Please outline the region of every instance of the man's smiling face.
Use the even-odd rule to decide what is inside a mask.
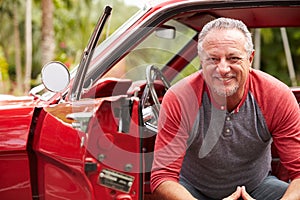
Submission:
[[[230,30],[222,29],[220,30],[216,29],[212,29],[205,37],[202,44],[203,50],[200,54],[201,66],[202,64],[204,78],[211,91],[216,95],[223,97],[230,97],[234,95],[240,96],[244,90],[244,85],[246,81],[249,74],[250,67],[252,62],[254,53],[249,56],[245,48],[246,41],[245,37],[242,32],[236,29]]]

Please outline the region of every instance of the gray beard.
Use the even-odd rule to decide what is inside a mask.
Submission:
[[[235,86],[229,90],[224,90],[224,88],[214,87],[213,88],[213,92],[220,96],[224,97],[228,97],[231,96],[236,93],[239,87],[237,84],[236,86]]]

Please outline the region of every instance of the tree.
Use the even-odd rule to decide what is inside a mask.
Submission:
[[[18,94],[23,93],[23,77],[22,73],[21,56],[21,43],[20,39],[19,20],[18,3],[19,2],[15,1],[13,3],[13,21],[14,37],[15,51],[15,55],[16,73],[16,93]]]
[[[54,6],[52,0],[42,0],[41,2],[42,16],[42,22],[41,31],[42,35],[41,36],[41,53],[42,51],[41,59],[42,57],[41,64],[44,65],[50,61],[54,58],[55,42],[54,34],[53,19]]]
[[[32,13],[31,15],[32,9],[32,1],[30,0],[26,0],[26,11],[25,24],[26,32],[25,37],[26,49],[25,53],[26,57],[25,62],[26,60],[25,71],[24,91],[25,95],[30,89],[31,85],[31,81],[32,63],[32,21]]]

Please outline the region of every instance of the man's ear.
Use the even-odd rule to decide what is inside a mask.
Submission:
[[[255,51],[256,50],[253,50],[249,58],[249,62],[251,66],[254,59]]]

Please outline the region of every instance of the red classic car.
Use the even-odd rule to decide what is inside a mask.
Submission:
[[[253,33],[264,28],[300,28],[300,1],[214,0],[166,0],[147,4],[100,45],[96,44],[111,10],[110,6],[106,7],[95,29],[78,65],[71,73],[59,62],[51,62],[42,69],[43,84],[32,89],[27,97],[0,96],[0,199],[33,199],[37,200],[48,199],[79,199],[118,200],[151,199],[149,183],[154,141],[157,130],[156,125],[160,103],[167,89],[180,79],[198,70],[200,65],[197,55],[197,35],[205,23],[219,17],[229,17],[243,20]],[[274,148],[273,157],[273,173],[283,179],[289,181]],[[300,87],[291,87],[298,102],[300,102]],[[289,68],[289,72],[293,75],[293,68]]]

